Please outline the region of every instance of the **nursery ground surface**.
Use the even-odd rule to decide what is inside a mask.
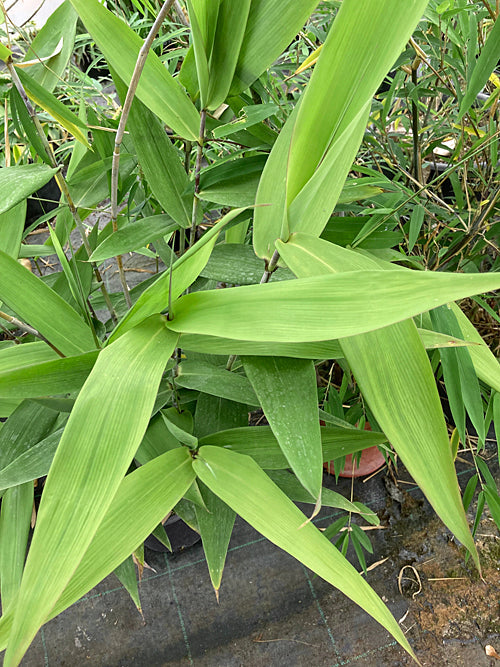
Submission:
[[[141,585],[142,615],[138,612],[118,580],[112,574],[84,598],[43,628],[22,663],[23,667],[96,665],[100,667],[157,666],[223,667],[284,665],[313,667],[351,665],[359,667],[410,665],[414,663],[380,626],[346,598],[239,520],[232,537],[218,604],[211,587],[201,543],[169,556],[146,549],[146,560],[152,569],[145,569]],[[394,485],[384,470],[368,481],[354,480],[353,498],[366,503],[380,514],[382,529],[369,531],[375,551],[368,561],[368,581],[388,605],[406,633],[422,665],[493,667],[500,661],[485,654],[487,644],[500,652],[500,538],[487,512],[478,529],[477,539],[483,565],[482,581],[462,551],[411,483]],[[325,476],[325,484],[350,496],[352,481]],[[329,524],[336,512],[324,508],[316,524],[321,528]],[[472,474],[470,465],[459,462],[461,484]],[[401,467],[396,478],[410,482]],[[491,447],[489,454],[495,460],[496,448]],[[491,465],[498,481],[498,467]]]

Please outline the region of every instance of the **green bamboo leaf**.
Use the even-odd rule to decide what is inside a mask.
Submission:
[[[234,11],[234,6],[229,2],[220,2],[213,46],[211,50],[209,64],[210,77],[208,82],[207,107],[212,110],[216,109],[225,101],[232,83],[246,29],[248,16],[253,0],[238,0],[238,11]]]
[[[370,111],[370,102],[358,112],[358,113],[332,143],[324,158],[298,194],[292,200],[290,190],[287,183],[287,196],[289,203],[288,213],[289,231],[294,232],[305,231],[310,234],[319,236],[327,223],[338,201],[353,161],[363,138]],[[299,131],[295,124],[294,134]]]
[[[207,435],[207,434],[231,428],[246,427],[248,423],[248,408],[246,405],[215,396],[204,393],[200,393],[197,399],[195,416],[194,431],[198,439]]]
[[[303,98],[298,114],[291,145],[287,179],[287,201],[291,203],[314,173],[329,147],[350,125],[371,99],[384,76],[404,48],[429,0],[411,0],[403,4],[398,0],[368,0],[361,5],[355,0],[344,0],[331,28]],[[328,114],[323,113],[328,108]]]
[[[87,138],[87,127],[69,108],[42,85],[25,72],[17,68],[18,75],[30,99],[52,116],[57,123],[58,123],[77,139],[81,143],[88,148],[91,148]]]
[[[24,58],[23,64],[24,68],[30,62],[28,71],[31,77],[51,93],[63,75],[73,51],[78,16],[68,0],[65,0],[48,18],[46,23],[36,35],[29,48]]]
[[[77,167],[68,181],[68,184],[73,201],[77,207],[90,208],[109,196],[110,192],[110,175],[112,167],[112,156],[101,160],[97,160],[81,168]],[[120,168],[119,172],[120,178],[124,179],[129,176],[136,165],[136,158],[131,155],[121,153]]]
[[[431,366],[426,352],[413,321],[406,320],[381,329],[342,339],[340,343],[350,367],[373,414],[410,473],[443,521],[471,553],[479,568],[479,561],[463,508],[445,422]],[[329,272],[344,271],[353,267],[377,267],[376,263],[366,257],[311,236],[296,234],[290,244],[280,244],[280,250],[288,265],[301,275],[323,274]],[[402,274],[403,270],[388,271],[385,276]]]
[[[163,370],[176,345],[177,337],[166,330],[163,316],[153,316],[101,352],[94,368],[77,399],[49,472],[39,510],[37,523],[26,565],[5,660],[6,665],[18,664],[39,628],[44,622],[71,578],[92,540],[116,493],[147,427]],[[159,521],[159,517],[153,524],[151,530]]]
[[[0,59],[5,62],[11,58],[12,58],[12,51],[9,50],[4,44],[0,44]]]
[[[98,351],[92,351],[87,353],[70,357],[53,359],[8,370],[0,370],[0,397],[27,398],[69,393],[80,389],[90,373],[98,356]]]
[[[142,609],[140,601],[139,590],[136,567],[132,555],[131,555],[114,569],[114,573],[129,594],[138,611],[142,614]]]
[[[113,499],[108,510],[79,566],[46,621],[56,616],[73,604],[111,572],[137,547],[179,500],[195,478],[189,454],[184,447],[173,452],[169,452],[126,476]],[[13,610],[11,609],[0,619],[0,650],[5,650],[13,622]],[[139,496],[144,503],[135,502]]]
[[[7,212],[0,214],[0,247],[3,252],[15,259],[17,259],[19,253],[23,232],[27,206],[26,201],[22,201]]]
[[[20,319],[28,323],[36,329],[65,355],[75,355],[95,348],[95,341],[91,330],[83,321],[73,308],[43,282],[15,260],[4,253],[0,250],[0,299],[16,312]]]
[[[31,148],[42,161],[50,167],[53,166],[50,158],[47,153],[43,142],[20,94],[15,86],[12,86],[10,93],[10,106],[12,118],[14,126],[21,137],[25,137]]]
[[[0,521],[0,574],[2,607],[5,611],[16,600],[21,581],[24,564],[33,509],[34,487],[32,481],[10,489],[3,495],[1,506]]]
[[[287,240],[289,232],[305,231],[318,236],[330,217],[362,138],[372,98],[384,75],[399,55],[429,0],[413,0],[403,5],[397,0],[370,0],[361,7],[355,0],[344,0],[330,30],[317,64],[299,106],[292,113],[273,148],[262,177],[257,196],[257,203],[272,204],[267,208],[256,210],[254,226],[254,247],[257,255],[270,260],[276,239]],[[385,49],[378,48],[382,42]],[[323,113],[327,107],[330,113]]]
[[[315,343],[276,343],[244,341],[200,334],[181,334],[178,345],[183,349],[209,354],[229,355],[234,354],[238,355],[275,356],[310,359],[327,359],[338,358],[343,355],[338,341],[323,341]],[[0,363],[2,357],[0,353]]]
[[[318,3],[318,0],[306,0],[296,3],[284,3],[279,0],[252,0],[235,72],[230,91],[231,95],[239,94],[258,78],[280,55],[301,29]]]
[[[260,178],[267,159],[267,155],[255,155],[257,156],[246,157],[218,164],[201,172],[199,198],[215,203],[227,206],[249,206],[254,204]]]
[[[381,623],[412,656],[412,651],[397,622],[377,595],[355,569],[321,533],[312,522],[307,522],[304,515],[269,478],[251,458],[226,451],[218,447],[205,446],[201,448],[193,464],[196,474],[213,492],[274,544],[283,549],[341,591]]]
[[[175,262],[172,271],[171,297],[172,301],[178,298],[187,287],[191,285],[198,276],[208,260],[220,232],[228,223],[240,213],[242,209],[235,209],[226,215],[208,231]],[[162,312],[168,308],[168,297],[170,286],[170,269],[168,269],[151,285],[142,293],[132,308],[121,321],[114,331],[109,340],[114,340],[147,317],[155,313]]]
[[[0,491],[21,485],[47,475],[50,469],[51,464],[64,429],[61,427],[56,430],[37,442],[30,443],[28,448],[21,452],[16,454],[14,458],[7,464],[0,468]]]
[[[182,227],[187,228],[191,225],[192,194],[188,175],[184,168],[180,154],[165,131],[163,124],[139,99],[135,98],[130,110],[127,127],[134,145],[140,165],[155,197],[159,202],[165,212]],[[125,100],[126,90],[122,82],[115,76],[115,81],[121,100]]]
[[[477,343],[468,349],[478,377],[498,392],[500,392],[500,365],[498,361],[473,325],[457,304],[450,304],[452,311],[457,319],[463,336],[466,341]]]
[[[159,238],[179,229],[179,225],[171,219],[170,215],[162,214],[140,219],[123,227],[110,235],[102,241],[90,257],[90,261],[99,263],[111,257],[133,251],[145,246]]]
[[[199,114],[185,93],[169,73],[167,69],[156,55],[150,51],[137,89],[137,97],[166,124],[185,139],[197,142],[199,131]],[[143,41],[117,16],[107,9],[97,0],[71,0],[72,4],[109,64],[117,73],[127,86],[129,85]]]
[[[472,105],[475,100],[477,95],[486,84],[491,74],[494,70],[500,58],[500,21],[498,16],[477,60],[474,65],[474,69],[465,94],[460,105],[459,114],[459,118],[463,118]]]
[[[57,353],[44,342],[36,342],[32,343],[26,343],[22,345],[14,345],[0,350],[0,372],[4,373],[11,370],[15,370],[22,367],[40,363],[58,358]]]
[[[199,24],[196,12],[193,8],[193,4],[191,0],[187,0],[187,4],[191,29],[191,34],[197,74],[198,83],[200,94],[200,104],[202,109],[206,108],[209,83],[209,79],[208,58],[204,36]]]
[[[173,331],[235,338],[241,340],[289,342],[329,340],[366,332],[406,319],[438,305],[474,294],[500,288],[500,274],[473,275],[421,272],[406,270],[389,271],[365,270],[274,283],[192,293],[182,297],[174,304],[173,319],[167,325]],[[278,241],[277,247],[281,253],[285,245]]]
[[[214,432],[201,438],[200,445],[216,445],[235,452],[251,456],[259,466],[266,470],[280,470],[290,467],[287,459],[282,451],[274,434],[269,426],[263,426],[258,428],[252,427],[233,428],[222,431]],[[387,438],[383,433],[364,431],[354,428],[321,427],[322,458],[324,462],[361,451],[366,448],[387,443]]]
[[[321,495],[323,465],[320,429],[317,407],[317,380],[313,361],[280,357],[244,357],[242,361],[247,375],[256,393],[273,432],[291,468],[303,486],[314,497],[319,506]]]
[[[198,361],[191,362],[187,360],[179,365],[176,383],[180,386],[249,405],[256,406],[261,405],[248,379],[243,376],[216,366]]]
[[[196,506],[196,514],[201,536],[206,560],[212,584],[218,599],[218,592],[220,587],[227,551],[235,520],[235,512],[207,487],[200,482],[200,488],[206,509]]]
[[[260,283],[265,267],[264,262],[257,257],[249,245],[237,244],[231,244],[227,242],[217,245],[214,249],[209,260],[200,274],[204,277],[221,282],[240,285]],[[287,280],[295,278],[294,274],[287,268],[278,268],[272,275],[269,283],[281,280]]]
[[[23,401],[11,415],[0,431],[0,470],[4,469],[9,464],[49,434],[57,418],[58,413],[32,401]]]
[[[11,167],[3,167],[0,171],[0,213],[4,213],[25,199],[34,192],[50,181],[57,170],[41,164],[34,164],[30,165],[18,165]]]

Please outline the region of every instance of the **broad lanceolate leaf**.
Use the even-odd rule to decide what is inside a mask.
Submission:
[[[323,466],[321,441],[317,402],[317,382],[313,360],[294,359],[283,357],[243,357],[242,361],[247,375],[251,382],[274,434],[294,473],[307,491],[318,501],[320,500]]]
[[[33,343],[26,343],[22,345],[13,345],[7,348],[0,350],[0,373],[43,362],[59,358],[56,352],[44,342],[35,342]]]
[[[115,569],[118,564],[138,547],[185,494],[195,479],[191,456],[186,448],[181,447],[166,453],[143,466],[124,478],[119,487],[91,543],[73,576],[50,614],[50,619],[75,602]]]
[[[57,171],[45,165],[34,164],[32,165],[22,165],[10,167],[3,167],[0,171],[0,213],[4,213],[20,202],[47,183]]]
[[[425,349],[412,320],[406,320],[378,330],[342,339],[340,344],[362,392],[378,422],[411,474],[443,521],[469,550],[479,567],[477,554],[463,509],[444,417],[431,366]],[[298,234],[287,244],[281,244],[280,249],[288,265],[300,275],[309,275],[348,270],[346,268],[377,267],[369,258],[314,237]],[[387,271],[386,275],[404,273],[398,270]]]
[[[247,341],[195,334],[181,334],[179,341],[180,348],[209,354],[229,355],[234,354],[238,355],[275,356],[310,359],[327,359],[338,358],[343,355],[338,341],[333,340],[314,343],[273,343],[254,341]]]
[[[500,365],[497,359],[488,347],[473,325],[466,316],[456,304],[450,304],[451,308],[457,319],[461,329],[464,339],[471,342],[478,343],[469,347],[469,352],[478,377],[498,392],[500,392]]]
[[[43,623],[74,573],[107,511],[146,429],[164,368],[176,345],[177,337],[166,330],[163,317],[158,315],[150,318],[103,351],[77,399],[48,475],[22,583],[9,645],[5,658],[5,665],[17,665],[39,628]]]
[[[260,426],[258,427],[247,427],[233,428],[209,434],[200,439],[200,445],[216,445],[235,452],[251,456],[262,469],[269,470],[282,470],[289,467],[288,461],[281,449],[275,436],[269,426]],[[321,427],[322,458],[324,462],[358,452],[366,448],[387,443],[387,437],[382,433],[361,430],[354,428]]]
[[[47,475],[58,445],[64,429],[62,426],[45,437],[39,436],[40,440],[29,443],[29,447],[20,452],[16,452],[15,457],[10,457],[9,462],[0,468],[0,494],[5,490],[34,480]]]
[[[248,379],[241,375],[210,364],[197,361],[188,361],[181,362],[175,382],[180,386],[249,405],[260,406],[259,400]]]
[[[274,241],[278,238],[287,241],[287,231],[305,231],[315,235],[320,234],[337,201],[346,177],[362,138],[372,97],[383,77],[400,53],[427,5],[428,0],[412,0],[403,4],[397,0],[369,0],[361,6],[356,0],[344,0],[327,38],[315,69],[298,108],[290,117],[272,151],[259,186],[257,202],[271,204],[269,208],[256,209],[254,228],[254,247],[258,255],[269,259],[274,249]],[[273,152],[280,156],[273,160]],[[286,225],[281,224],[285,217]]]
[[[326,275],[271,284],[255,285],[194,293],[182,297],[174,304],[172,320],[168,322],[168,327],[180,333],[204,334],[250,341],[294,342],[327,340],[354,335],[379,328],[413,316],[438,305],[477,293],[500,288],[500,274],[472,275],[406,271],[355,271],[334,275]],[[280,252],[285,244],[278,244]]]
[[[0,471],[7,466],[49,434],[55,423],[58,413],[32,401],[23,401],[11,415],[0,431]]]
[[[49,620],[59,614],[74,603],[109,574],[129,555],[138,547],[183,496],[195,479],[190,456],[187,448],[178,448],[157,458],[126,476],[121,483],[91,543],[71,579],[45,621]],[[0,620],[0,650],[4,650],[11,628],[13,615],[11,611]]]
[[[26,398],[69,393],[80,389],[90,373],[99,353],[95,350],[87,353],[71,357],[60,358],[6,371],[0,371],[0,397],[7,397]]]
[[[230,92],[235,95],[243,91],[265,71],[279,56],[300,30],[317,4],[319,0],[304,0],[300,2],[289,2],[285,3],[280,0],[252,0],[242,43]]]
[[[140,219],[129,224],[108,236],[96,249],[90,257],[90,261],[101,262],[111,257],[128,252],[133,251],[145,246],[159,238],[171,233],[180,227],[169,215],[163,214]]]
[[[246,31],[248,15],[252,5],[252,0],[238,0],[238,10],[234,11],[234,7],[231,2],[220,2],[213,46],[211,50],[209,61],[209,78],[207,96],[207,108],[216,109],[225,101],[231,85],[239,57],[243,39]]]
[[[7,304],[18,316],[22,320],[36,329],[59,350],[65,355],[74,355],[94,349],[96,345],[91,329],[87,326],[72,307],[42,281],[15,260],[0,250],[0,300]]]
[[[305,523],[304,515],[269,478],[251,458],[226,451],[218,447],[206,446],[201,448],[193,464],[196,474],[211,490],[269,540],[290,554],[349,597],[382,624],[409,653],[413,655],[410,647],[400,627],[387,608],[373,590],[354,568],[311,522]]]
[[[85,125],[67,106],[24,71],[18,69],[18,75],[30,99],[37,104],[53,117],[56,122],[57,122],[77,139],[80,143],[89,148],[91,148],[86,136],[87,130]]]
[[[154,53],[150,51],[137,89],[137,97],[165,123],[184,138],[193,141],[198,139],[200,121],[198,112],[179,85],[172,77],[164,65]],[[125,22],[108,10],[97,0],[71,0],[85,26],[111,66],[125,83],[129,85],[142,43],[141,38],[128,27]]]
[[[344,0],[330,30],[300,107],[290,149],[287,184],[287,202],[291,203],[316,170],[329,147],[351,123],[371,99],[382,79],[401,52],[428,4],[428,0],[412,0],[402,3],[398,0],[368,0],[361,5],[355,0]]]
[[[49,17],[45,24],[37,34],[26,54],[23,64],[24,68],[30,62],[27,70],[31,77],[51,93],[63,75],[73,50],[77,22],[78,16],[68,0],[64,1]]]

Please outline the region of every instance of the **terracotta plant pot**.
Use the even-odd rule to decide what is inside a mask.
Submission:
[[[382,468],[386,462],[383,453],[379,450],[377,446],[372,446],[362,451],[358,464],[354,463],[352,454],[346,456],[344,469],[339,474],[340,477],[349,478],[366,476],[372,474]],[[324,462],[324,467],[331,475],[335,474],[334,465],[334,461]],[[372,430],[368,421],[365,425],[365,430]],[[356,461],[357,454],[354,455]]]

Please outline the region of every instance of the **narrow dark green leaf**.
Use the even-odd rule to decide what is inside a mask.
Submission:
[[[183,361],[179,366],[176,384],[184,387],[248,405],[259,406],[259,401],[248,379],[243,376],[209,364],[196,361],[191,362]]]
[[[317,383],[313,361],[280,357],[244,357],[242,361],[247,375],[256,393],[273,432],[294,473],[308,492],[318,501],[320,497],[322,481],[322,452],[318,410]]]
[[[75,355],[95,348],[95,341],[91,330],[83,321],[73,308],[43,282],[15,260],[0,250],[0,299],[6,303],[21,319],[35,328],[43,335],[65,355]]]
[[[215,430],[200,438],[200,445],[216,445],[232,451],[250,456],[265,470],[280,470],[288,468],[289,464],[279,445],[277,440],[269,426],[261,426],[257,428],[252,426],[229,429],[217,432]],[[323,462],[358,452],[368,447],[383,444],[388,440],[383,433],[364,431],[354,428],[349,429],[332,427],[321,427],[322,455]]]
[[[217,598],[221,582],[227,551],[235,520],[235,512],[207,487],[200,482],[200,489],[207,509],[196,507],[196,515],[199,527],[208,568],[212,584],[216,592]]]
[[[111,257],[133,251],[145,246],[159,238],[179,229],[179,225],[168,215],[162,214],[141,219],[129,224],[108,236],[96,249],[91,255],[90,260],[99,263]]]

